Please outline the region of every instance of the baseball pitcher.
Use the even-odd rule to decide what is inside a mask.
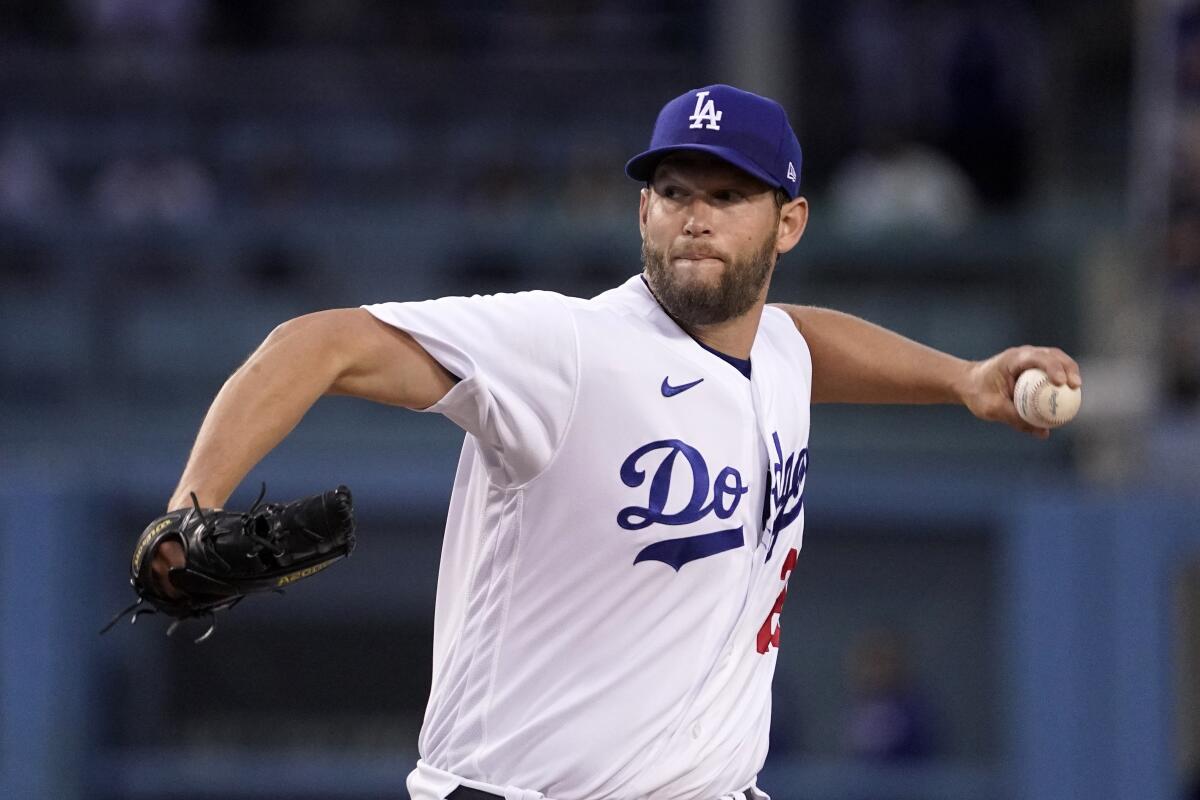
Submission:
[[[415,800],[491,798],[570,800],[704,800],[768,798],[755,782],[767,756],[772,684],[788,582],[803,543],[811,402],[964,404],[976,415],[1043,438],[1047,433],[1019,419],[1013,403],[1013,381],[1025,368],[1042,368],[1058,384],[1081,385],[1077,363],[1056,348],[1016,347],[981,362],[963,361],[834,310],[765,303],[778,257],[797,246],[808,220],[808,203],[800,193],[801,149],[782,107],[773,101],[723,84],[685,92],[661,109],[648,149],[627,162],[626,174],[642,183],[638,209],[643,271],[590,300],[541,291],[370,305],[303,316],[279,326],[219,391],[167,509],[182,512],[183,530],[168,526],[142,541],[134,570],[143,598],[185,611],[194,594],[203,613],[244,592],[205,557],[205,524],[258,461],[285,437],[320,396],[337,393],[447,416],[466,431],[448,515],[436,600],[433,682],[408,791]],[[305,520],[259,523],[260,512],[241,516],[223,541],[248,541],[274,580],[290,571],[274,562],[302,544],[304,563],[320,564],[347,553],[349,494],[344,488],[322,504],[310,498]],[[213,581],[187,580],[199,570]]]

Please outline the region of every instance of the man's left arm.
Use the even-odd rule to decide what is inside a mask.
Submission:
[[[1040,438],[1048,437],[1048,431],[1029,425],[1018,416],[1012,396],[1017,378],[1024,370],[1035,367],[1044,370],[1054,383],[1080,387],[1082,383],[1078,364],[1059,348],[1026,346],[1010,348],[983,361],[966,361],[929,347],[851,315],[829,309],[798,305],[772,304],[788,313],[808,344],[813,364],[812,403],[912,404],[963,404],[979,419],[999,421]]]

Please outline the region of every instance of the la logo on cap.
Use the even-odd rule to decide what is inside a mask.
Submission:
[[[705,97],[711,93],[708,91],[702,91],[697,93],[695,109],[689,119],[692,123],[688,129],[698,129],[702,127],[702,123],[707,123],[704,128],[714,130],[720,130],[719,123],[723,115],[722,111],[716,110],[714,100],[710,99],[705,102]]]
[[[789,160],[787,171],[787,180],[794,182],[797,180],[796,172],[793,163]]]

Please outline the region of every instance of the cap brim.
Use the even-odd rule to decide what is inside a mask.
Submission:
[[[632,179],[645,182],[650,180],[658,163],[666,156],[676,152],[695,151],[711,154],[729,163],[774,188],[787,189],[759,166],[739,152],[730,148],[700,144],[680,144],[648,150],[636,156],[626,163],[625,172]]]

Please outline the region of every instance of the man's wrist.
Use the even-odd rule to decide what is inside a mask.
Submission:
[[[212,508],[217,509],[221,508],[229,493],[223,494],[200,487],[193,487],[185,488],[181,485],[170,498],[167,510],[168,512],[193,507],[192,493],[196,494],[196,500],[201,508]]]
[[[969,407],[968,399],[972,393],[973,372],[978,362],[956,358],[953,367],[950,372],[950,377],[947,388],[948,398],[951,402]]]
[[[185,492],[181,493],[177,492],[170,499],[167,505],[167,513],[184,508],[190,508],[192,505],[190,494]]]

